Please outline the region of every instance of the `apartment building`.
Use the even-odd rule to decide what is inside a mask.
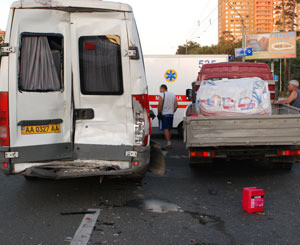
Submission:
[[[5,31],[0,30],[0,44],[4,41]]]
[[[283,21],[282,0],[218,0],[218,6],[219,10],[218,17],[218,34],[219,38],[224,37],[227,39],[234,39],[238,40],[242,38],[242,21],[244,21],[245,29],[245,34],[264,33],[283,30]],[[300,4],[297,4],[295,11],[296,15],[295,24],[297,24],[295,30],[300,30]],[[285,23],[285,30],[288,31],[292,30],[292,23],[286,16]],[[284,0],[285,10],[291,11],[292,6],[286,3],[293,1],[294,0]]]

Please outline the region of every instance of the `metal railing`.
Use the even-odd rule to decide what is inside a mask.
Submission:
[[[296,114],[300,114],[300,108],[298,108],[288,105],[283,104],[283,105],[278,104],[276,105],[273,104],[272,107],[272,115],[281,115]]]

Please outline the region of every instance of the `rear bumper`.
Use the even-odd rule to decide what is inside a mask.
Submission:
[[[227,147],[195,147],[189,148],[189,152],[208,152],[213,153],[211,157],[191,157],[191,153],[189,156],[192,161],[196,161],[200,159],[206,162],[210,162],[214,159],[238,160],[244,160],[242,159],[251,160],[260,160],[268,158],[269,159],[273,159],[280,162],[282,160],[289,160],[287,159],[293,160],[294,158],[300,156],[281,156],[277,155],[277,150],[299,150],[300,146],[256,146],[250,147],[232,146]]]
[[[28,176],[53,179],[72,178],[95,176],[129,176],[136,177],[143,176],[148,169],[150,160],[150,146],[143,147],[123,146],[103,146],[98,148],[97,152],[89,152],[87,145],[79,147],[85,149],[84,154],[79,154],[75,151],[73,159],[59,160],[51,159],[46,162],[41,161],[21,162],[17,161],[9,164],[9,170],[4,170],[6,174],[14,175],[15,174],[20,174]],[[126,156],[126,151],[135,151],[138,155],[135,157]],[[4,157],[4,153],[7,149],[0,152],[0,164],[5,161]]]

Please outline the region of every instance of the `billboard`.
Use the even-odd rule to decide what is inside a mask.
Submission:
[[[257,34],[252,34],[246,35],[246,44],[247,48],[253,48],[253,56],[248,56],[245,58],[249,60],[252,59],[268,59],[291,58],[296,58],[296,32],[275,32],[271,33]]]

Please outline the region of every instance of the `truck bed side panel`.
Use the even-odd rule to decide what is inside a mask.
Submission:
[[[231,117],[189,117],[185,118],[185,139],[187,147],[212,147],[223,146],[272,145],[300,145],[300,115],[280,115],[276,116],[271,116]]]

